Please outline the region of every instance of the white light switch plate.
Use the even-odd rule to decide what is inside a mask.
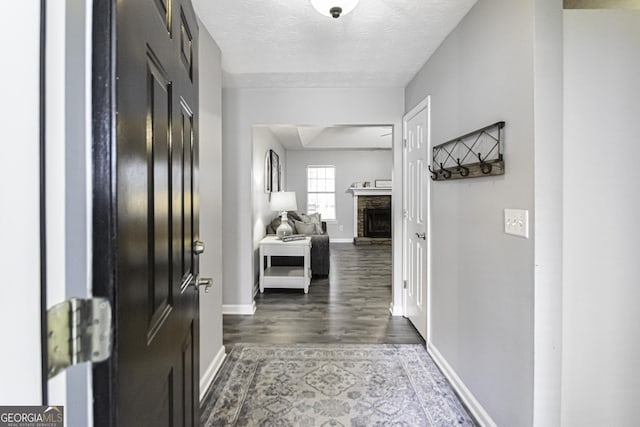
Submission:
[[[528,210],[514,209],[504,209],[504,229],[505,233],[521,237],[528,238],[529,236],[529,227]]]

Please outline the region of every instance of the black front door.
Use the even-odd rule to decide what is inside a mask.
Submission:
[[[198,163],[197,119],[198,115],[197,37],[198,31],[195,15],[189,0],[95,0],[94,5],[94,171],[94,294],[110,296],[114,307],[114,352],[109,362],[94,367],[95,426],[192,426],[198,424],[198,292],[195,284],[198,273],[198,257],[191,248],[198,237],[197,175]]]

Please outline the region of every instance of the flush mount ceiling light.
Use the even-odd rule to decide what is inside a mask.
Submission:
[[[313,7],[321,14],[329,17],[338,18],[351,12],[356,6],[359,0],[310,0]]]

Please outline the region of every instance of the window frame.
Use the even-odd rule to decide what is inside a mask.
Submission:
[[[309,206],[310,194],[329,194],[333,195],[334,214],[334,218],[327,218],[321,211],[322,221],[331,222],[336,222],[337,220],[336,188],[336,165],[306,165],[306,175],[305,179],[306,191],[306,207],[307,213],[312,213],[309,210]],[[310,191],[310,177],[309,173],[311,169],[329,169],[330,167],[333,171],[333,191]]]

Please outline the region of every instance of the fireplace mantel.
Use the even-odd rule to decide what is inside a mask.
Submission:
[[[392,195],[392,188],[384,188],[368,187],[358,188],[350,187],[349,189],[353,194],[355,200],[359,196],[365,196],[388,195]]]
[[[354,210],[353,208],[354,224],[354,239],[358,239],[358,197],[363,196],[392,196],[392,190],[393,189],[389,188],[364,187],[360,188],[350,187],[349,189],[353,194],[353,202]]]

